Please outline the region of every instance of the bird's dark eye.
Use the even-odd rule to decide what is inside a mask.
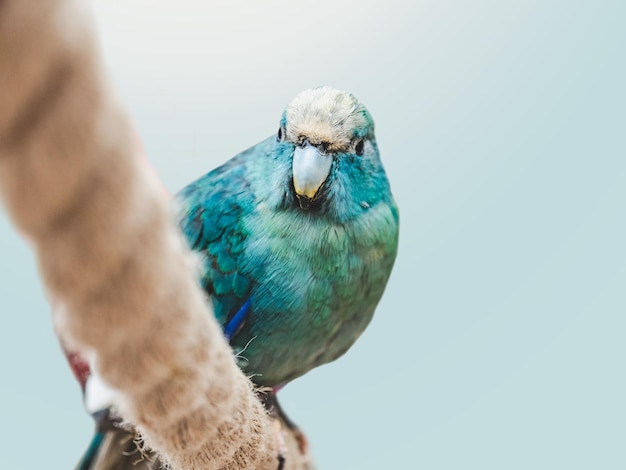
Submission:
[[[362,156],[364,152],[364,139],[363,141],[362,139],[358,141],[355,146],[355,152],[357,156]]]
[[[283,132],[282,127],[279,127],[277,135],[277,141],[279,141],[279,142],[283,140]]]

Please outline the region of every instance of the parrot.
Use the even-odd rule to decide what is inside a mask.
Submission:
[[[312,369],[341,357],[366,329],[382,296],[391,273],[397,253],[399,233],[399,213],[380,157],[371,115],[362,103],[350,93],[326,86],[303,90],[283,110],[276,133],[244,151],[185,187],[174,197],[179,225],[190,247],[199,260],[198,282],[206,293],[240,368],[263,394],[258,394],[270,412],[278,413],[288,426],[297,429],[278,404],[275,392]],[[96,465],[107,437],[114,433],[124,448],[108,446],[108,452],[129,453],[135,444],[129,432],[115,427],[108,407],[95,411],[98,432],[77,470],[124,468],[121,455],[111,459],[115,466]]]

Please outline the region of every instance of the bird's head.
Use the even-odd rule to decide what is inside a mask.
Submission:
[[[342,219],[350,216],[352,212],[369,208],[382,193],[388,193],[388,183],[380,161],[374,134],[374,122],[362,103],[349,93],[329,87],[321,87],[303,91],[292,100],[284,111],[276,137],[279,153],[291,160],[290,185],[291,198],[301,210],[321,210]]]

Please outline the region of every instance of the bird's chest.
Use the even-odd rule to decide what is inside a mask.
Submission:
[[[385,264],[388,257],[392,262],[392,256],[376,238],[373,234],[366,231],[358,224],[332,224],[306,216],[300,217],[275,217],[268,223],[259,227],[259,236],[248,251],[250,262],[256,261],[264,269],[255,296],[255,303],[269,311],[284,312],[310,315],[312,323],[325,323],[331,316],[350,317],[378,300],[369,297],[379,295],[388,274]]]
[[[242,254],[246,260],[239,266],[244,274],[254,282],[251,297],[251,313],[242,331],[235,337],[233,346],[245,357],[244,370],[257,374],[256,383],[274,385],[287,382],[316,366],[334,360],[349,348],[368,324],[385,287],[393,262],[397,237],[397,224],[393,224],[391,209],[382,207],[378,219],[362,219],[356,224],[337,225],[316,220],[312,217],[288,217],[277,215],[261,220],[249,220],[247,245]]]

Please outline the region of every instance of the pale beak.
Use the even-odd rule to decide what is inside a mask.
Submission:
[[[304,197],[313,200],[315,196],[325,181],[329,174],[333,159],[331,155],[324,155],[314,146],[306,142],[303,147],[297,146],[295,149],[293,159],[293,182],[295,191],[298,196]]]

